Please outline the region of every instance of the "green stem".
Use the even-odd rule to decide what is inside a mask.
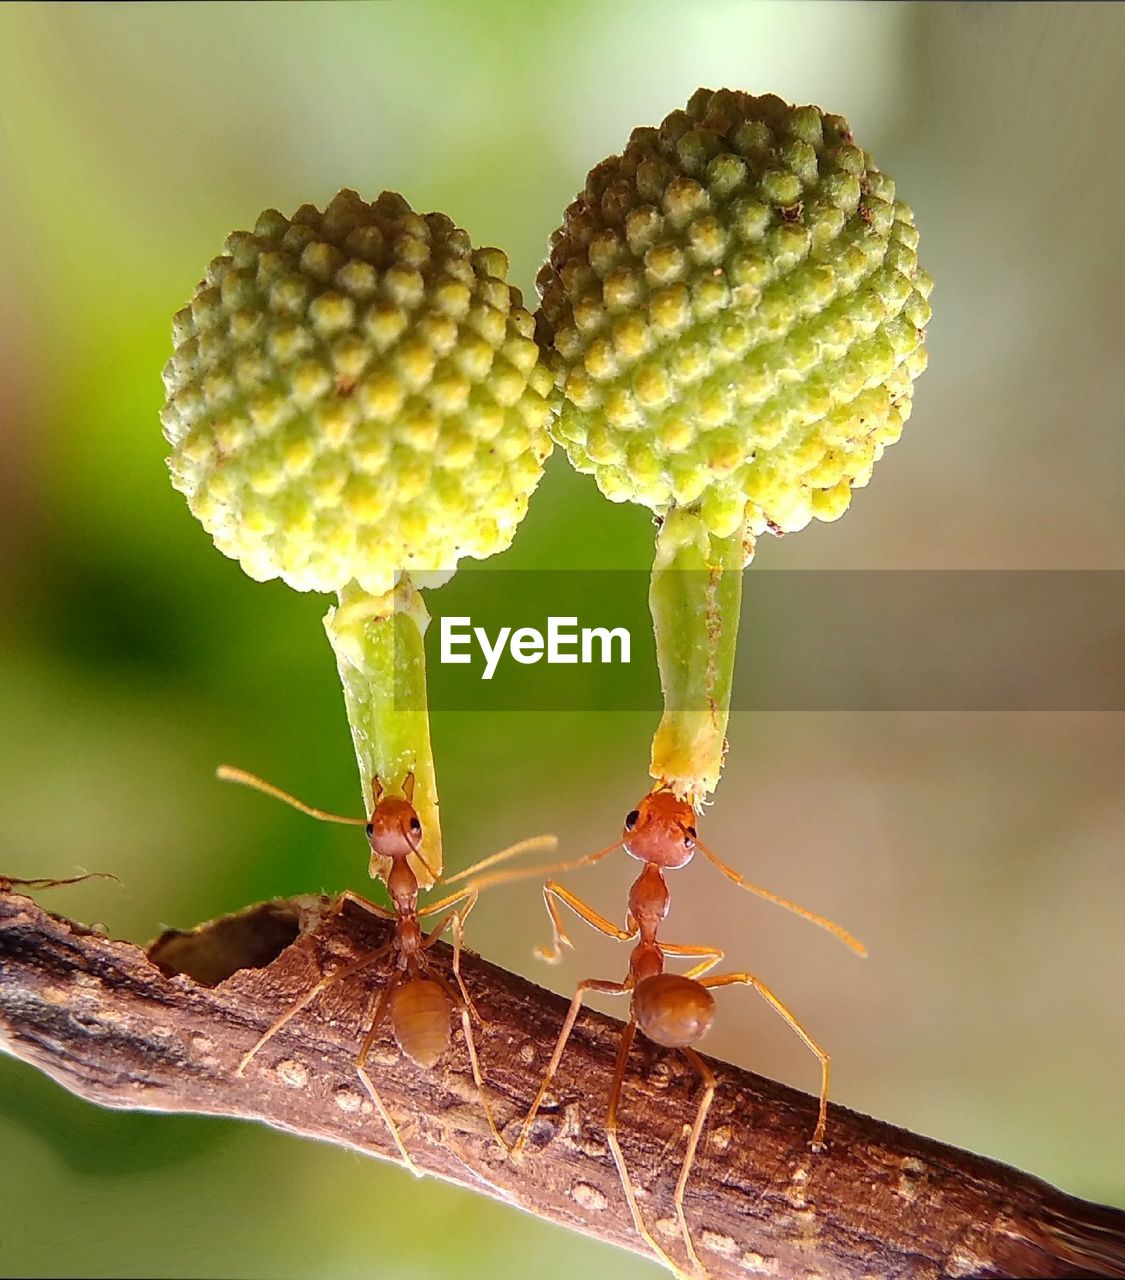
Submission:
[[[420,595],[405,574],[394,591],[383,597],[371,597],[353,583],[339,593],[339,606],[329,610],[323,622],[336,657],[368,815],[374,804],[372,785],[376,778],[388,792],[401,793],[408,774],[414,773],[413,803],[423,827],[421,854],[436,873],[442,870],[442,849],[435,773],[430,739],[423,637],[430,618]],[[410,860],[422,886],[430,885],[432,878],[417,859]],[[371,876],[386,877],[385,860],[372,857]]]
[[[692,801],[704,798],[717,787],[725,751],[742,590],[742,572],[746,559],[746,537],[744,529],[725,539],[709,534],[696,510],[672,507],[664,519],[656,540],[656,551],[649,596],[665,710],[652,742],[651,775]]]

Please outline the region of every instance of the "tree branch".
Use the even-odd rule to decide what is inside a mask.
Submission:
[[[355,1057],[380,979],[377,967],[330,987],[261,1052],[242,1078],[234,1073],[241,1056],[268,1024],[321,975],[387,940],[387,927],[349,904],[338,914],[331,899],[314,897],[268,903],[186,934],[166,934],[147,952],[46,913],[0,880],[0,1047],[38,1067],[69,1090],[102,1106],[235,1116],[393,1159],[395,1147],[354,1072]],[[808,1150],[817,1104],[803,1093],[715,1062],[719,1090],[688,1188],[687,1213],[702,1260],[717,1280],[733,1277],[936,1280],[940,1277],[1125,1277],[1125,1213],[1074,1199],[1010,1168],[833,1106],[826,1153]],[[490,1138],[459,1037],[433,1072],[416,1067],[383,1034],[368,1067],[419,1168],[592,1236],[641,1252],[605,1141],[603,1120],[620,1024],[588,1011],[572,1037],[550,1105],[538,1120],[531,1151],[519,1162],[506,1158]],[[679,1249],[671,1196],[695,1102],[696,1078],[679,1054],[639,1040],[627,1076],[620,1137],[650,1224],[672,1253]],[[470,955],[463,962],[465,980],[486,1023],[477,1033],[483,1068],[500,1122],[511,1139],[534,1094],[564,1015],[566,1001]],[[435,948],[438,969],[448,966],[448,952]]]

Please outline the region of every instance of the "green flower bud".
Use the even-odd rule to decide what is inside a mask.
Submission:
[[[912,382],[925,366],[924,336],[931,279],[918,267],[913,213],[895,198],[894,184],[855,143],[846,121],[814,107],[792,107],[776,97],[702,89],[657,127],[635,129],[623,153],[595,166],[551,242],[550,258],[540,274],[539,338],[550,353],[561,401],[554,434],[578,470],[593,474],[606,497],[641,503],[657,511],[698,503],[703,523],[718,538],[742,529],[780,533],[839,516],[910,414]]]
[[[165,369],[164,433],[174,449],[169,461],[173,482],[219,547],[257,580],[280,577],[297,590],[339,591],[353,581],[373,596],[387,593],[403,570],[419,585],[437,585],[463,557],[484,558],[509,546],[552,447],[547,431],[550,376],[542,363],[519,291],[506,284],[507,258],[498,249],[473,249],[467,235],[442,214],[416,215],[402,197],[386,191],[372,204],[345,189],[322,212],[306,204],[289,219],[274,211],[263,212],[252,233],[234,233],[174,323],[175,352]]]

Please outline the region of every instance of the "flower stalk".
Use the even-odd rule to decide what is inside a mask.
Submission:
[[[693,801],[707,797],[717,786],[724,760],[741,602],[743,568],[752,545],[744,528],[727,538],[711,534],[696,510],[672,507],[658,531],[649,597],[665,709],[653,739],[650,773],[659,782],[669,785],[678,795]]]
[[[385,791],[402,791],[407,775],[414,774],[413,804],[423,827],[421,858],[409,859],[423,888],[433,882],[427,866],[440,873],[443,864],[437,790],[427,707],[424,637],[429,621],[428,610],[409,576],[403,573],[394,589],[382,596],[372,596],[353,583],[338,592],[338,604],[326,613],[324,626],[335,655],[368,816],[373,812],[375,780]],[[385,878],[387,864],[372,854],[371,876]]]

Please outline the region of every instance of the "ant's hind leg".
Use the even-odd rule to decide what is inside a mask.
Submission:
[[[631,988],[628,984],[605,980],[587,979],[579,983],[564,1021],[551,1058],[534,1101],[522,1124],[519,1136],[512,1150],[513,1156],[519,1156],[530,1137],[531,1128],[554,1079],[587,991],[618,995],[628,994]]]
[[[696,1115],[688,1140],[687,1149],[675,1193],[676,1211],[686,1251],[699,1273],[706,1273],[697,1255],[686,1219],[684,1205],[686,1187],[695,1159],[697,1150],[714,1097],[716,1081],[714,1074],[696,1051],[689,1046],[683,1046],[682,1051],[703,1082],[703,1093],[698,1105]]]
[[[452,971],[465,1006],[475,1021],[482,1027],[488,1025],[487,1021],[479,1012],[464,982],[461,971],[461,958],[463,950],[465,922],[468,916],[477,903],[479,895],[474,888],[466,900],[466,906],[455,914],[453,921],[453,940]]]
[[[389,943],[322,978],[273,1022],[241,1059],[235,1072],[235,1076],[242,1076],[246,1069],[261,1050],[271,1040],[298,1014],[310,1004],[322,991],[383,958],[394,947],[395,943]]]
[[[752,986],[766,1001],[790,1026],[820,1061],[822,1078],[818,1117],[811,1143],[812,1148],[818,1151],[823,1149],[827,1117],[830,1075],[830,1058],[826,1051],[816,1042],[792,1013],[770,989],[757,977],[748,973],[732,973],[702,980],[702,985],[707,988],[739,984]]]
[[[391,998],[400,981],[396,974],[390,981],[381,994],[372,1016],[371,1024],[356,1060],[356,1072],[392,1137],[404,1164],[417,1178],[423,1176],[406,1149],[397,1126],[380,1096],[366,1068],[367,1059],[377,1034],[388,1010]]]
[[[428,975],[443,991],[460,1014],[467,1052],[475,1084],[484,1114],[492,1134],[506,1156],[512,1151],[499,1130],[483,1078],[471,1020],[477,1016],[470,1002],[462,998],[445,979],[429,970]],[[457,980],[462,994],[468,996],[458,970]]]
[[[656,1256],[680,1280],[685,1280],[685,1274],[681,1267],[657,1242],[644,1221],[636,1195],[636,1191],[618,1139],[617,1115],[628,1056],[635,1036],[636,1022],[631,1016],[623,1031],[614,1070],[606,1119],[606,1135],[636,1230]],[[689,1258],[698,1266],[698,1261],[690,1244],[690,1235],[684,1235],[689,1247]]]
[[[454,928],[452,970],[460,990],[462,1001],[478,1024],[484,1025],[485,1021],[478,1012],[461,977],[460,960],[463,945],[464,921],[478,900],[478,890],[474,887],[468,887],[437,904],[431,904],[419,913],[422,918],[440,910],[450,902],[467,902],[463,910],[448,910],[423,938],[420,949],[423,953],[435,946],[452,924]]]

